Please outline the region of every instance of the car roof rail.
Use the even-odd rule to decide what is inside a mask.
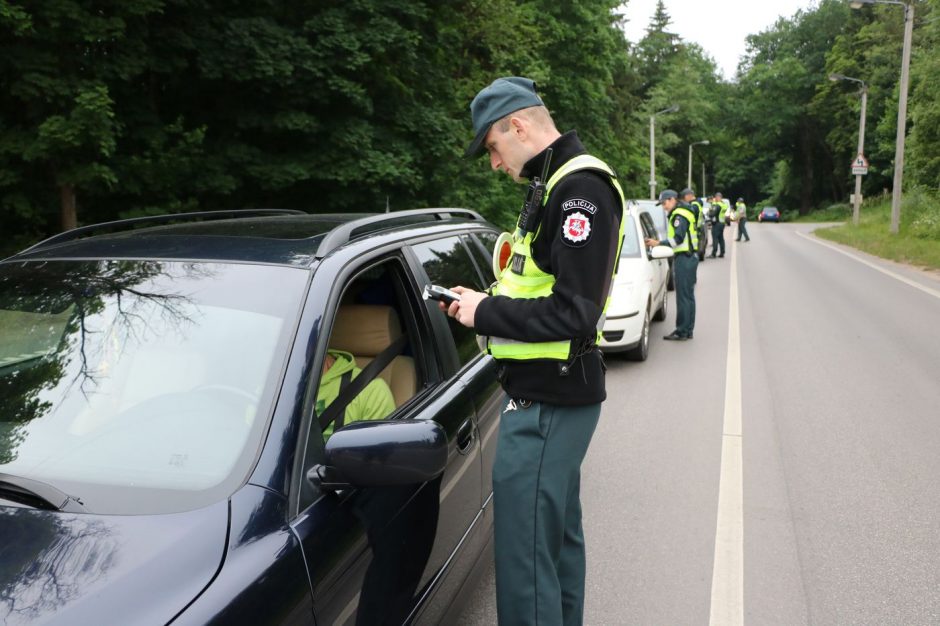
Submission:
[[[431,216],[441,221],[456,217],[485,221],[482,215],[475,211],[467,209],[447,208],[433,208],[429,209],[415,209],[378,214],[360,218],[339,225],[328,233],[321,242],[314,256],[319,259],[324,257],[350,241],[355,231],[366,226],[376,225],[386,221],[392,221],[404,218],[412,217]]]
[[[178,221],[192,221],[222,219],[230,219],[283,215],[310,215],[304,211],[292,209],[243,209],[241,210],[223,210],[181,213],[146,216],[106,222],[75,228],[59,233],[41,241],[23,250],[19,254],[44,248],[53,245],[75,240],[95,233],[119,230],[127,230],[139,224],[155,225],[163,223]]]

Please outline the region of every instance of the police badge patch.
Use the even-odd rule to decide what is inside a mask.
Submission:
[[[591,222],[590,217],[579,211],[566,216],[562,229],[563,240],[575,245],[582,245],[589,239],[591,232]]]
[[[680,225],[680,221],[678,217],[673,222],[674,227],[679,227]]]

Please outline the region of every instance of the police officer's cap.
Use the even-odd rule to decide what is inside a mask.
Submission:
[[[679,195],[679,197],[685,197],[686,195],[690,195],[694,196],[695,194],[694,190],[690,188],[686,187],[688,188],[683,189]]]
[[[737,200],[737,202],[742,202],[744,201],[743,197],[739,197]]]
[[[666,189],[661,192],[659,198],[657,205],[661,205],[665,200],[672,198],[677,198],[678,196],[677,191],[670,189]]]
[[[465,153],[466,157],[477,157],[483,154],[485,150],[483,145],[485,138],[493,123],[514,112],[526,108],[545,105],[536,92],[536,85],[531,79],[520,77],[503,77],[495,80],[476,95],[470,105],[475,136]]]

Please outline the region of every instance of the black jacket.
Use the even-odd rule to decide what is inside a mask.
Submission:
[[[494,295],[483,300],[476,311],[475,326],[479,334],[532,342],[568,340],[583,340],[588,344],[593,344],[598,322],[608,295],[616,258],[621,215],[620,199],[607,176],[599,172],[588,170],[569,174],[554,187],[542,212],[540,229],[533,243],[533,259],[539,268],[556,278],[551,296],[533,299],[517,299]],[[503,387],[511,397],[560,405],[583,405],[601,402],[606,398],[603,358],[599,350],[592,349],[574,360],[567,375],[561,374],[558,361],[502,361],[501,378]],[[587,152],[573,130],[551,144],[553,154],[548,173],[549,177],[571,158]],[[544,150],[526,163],[521,175],[526,178],[540,175],[546,154]]]

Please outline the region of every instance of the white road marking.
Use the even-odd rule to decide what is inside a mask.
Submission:
[[[937,298],[940,298],[940,291],[928,287],[889,270],[849,252],[844,250],[837,246],[810,236],[796,230],[796,234],[807,240],[831,249],[844,255],[882,273],[898,280]]]
[[[743,449],[740,340],[738,291],[736,256],[737,244],[731,246],[729,324],[724,414],[718,506],[709,625],[714,626],[734,626],[743,624]]]

